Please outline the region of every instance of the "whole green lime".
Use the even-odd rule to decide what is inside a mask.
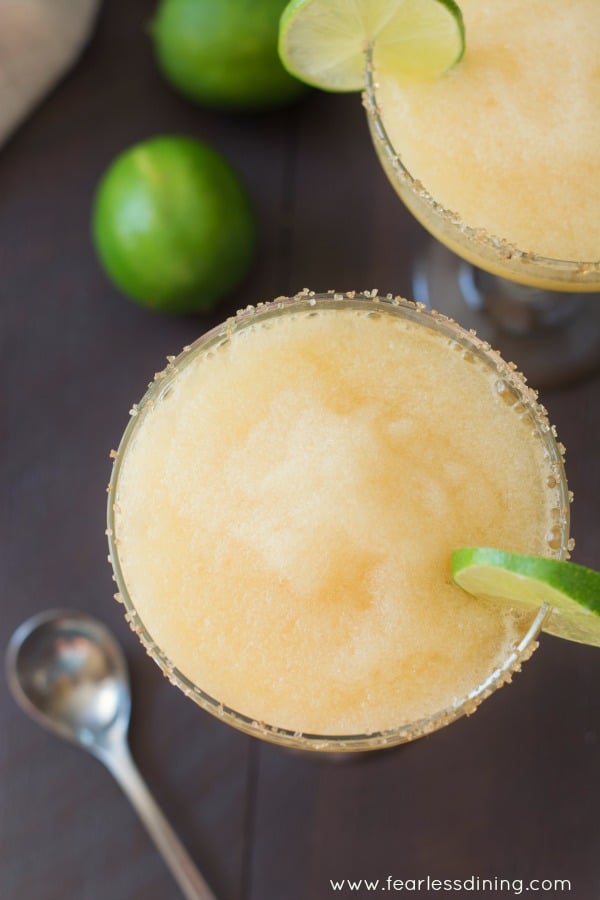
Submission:
[[[222,109],[257,110],[282,106],[294,100],[305,90],[305,86],[286,71],[280,61],[277,51],[279,20],[288,0],[161,0],[151,27],[157,61],[167,80],[185,95],[202,104]]]
[[[253,260],[256,232],[255,219],[246,190],[230,164],[206,144],[190,138],[178,136],[159,136],[135,145],[118,156],[103,175],[97,188],[93,205],[92,232],[97,253],[108,275],[123,292],[143,305],[167,312],[188,312],[207,311],[241,282]]]

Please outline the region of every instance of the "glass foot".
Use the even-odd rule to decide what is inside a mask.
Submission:
[[[504,358],[515,363],[534,388],[549,388],[561,386],[588,376],[600,368],[600,294],[566,293],[541,290],[520,285],[479,270],[464,261],[438,242],[432,242],[425,254],[416,261],[413,273],[413,298],[449,316],[468,329],[475,329],[479,337],[501,352]]]

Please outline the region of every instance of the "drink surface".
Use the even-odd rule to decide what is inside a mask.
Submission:
[[[357,734],[396,727],[441,711],[482,684],[526,630],[529,620],[489,608],[450,584],[450,551],[462,545],[486,545],[546,555],[557,500],[543,441],[494,368],[432,328],[388,312],[348,308],[301,311],[247,323],[218,348],[190,353],[162,398],[145,408],[122,459],[115,502],[119,561],[129,595],[150,636],[184,675],[215,699],[249,717],[291,731],[325,734]]]
[[[598,50],[600,31],[600,4],[595,0],[493,0],[460,0],[466,28],[466,51],[463,60],[443,77],[429,82],[400,83],[384,59],[376,60],[379,105],[392,144],[407,168],[440,204],[457,213],[466,225],[483,229],[516,245],[519,249],[556,259],[592,262],[600,258],[600,73]]]

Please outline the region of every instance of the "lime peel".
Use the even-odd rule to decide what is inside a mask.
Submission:
[[[544,605],[550,607],[541,630],[559,637],[600,647],[600,573],[578,564],[561,560],[518,554],[496,549],[476,547],[458,549],[452,553],[452,577],[461,588],[476,596],[518,609],[532,611]]]
[[[295,101],[306,92],[306,86],[293,79],[283,66],[277,52],[279,19],[287,0],[159,0],[150,30],[156,61],[167,81],[182,94],[201,105],[218,109],[250,112],[278,108]]]
[[[92,219],[92,235],[98,258],[111,281],[124,293],[144,306],[168,313],[210,312],[220,300],[239,287],[253,262],[256,244],[256,218],[246,187],[229,162],[210,146],[196,139],[175,135],[161,135],[150,138],[122,151],[102,175],[94,196]]]
[[[465,29],[461,12],[454,0],[291,0],[282,14],[279,35],[279,55],[286,69],[294,76],[314,86],[332,91],[354,91],[363,89],[365,81],[365,50],[371,45],[385,57],[385,68],[407,78],[437,78],[462,58],[465,46]]]

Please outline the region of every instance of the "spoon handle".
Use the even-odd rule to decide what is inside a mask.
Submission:
[[[142,778],[126,743],[122,741],[97,755],[113,775],[136,810],[179,886],[186,900],[218,900],[213,893],[160,809]]]

